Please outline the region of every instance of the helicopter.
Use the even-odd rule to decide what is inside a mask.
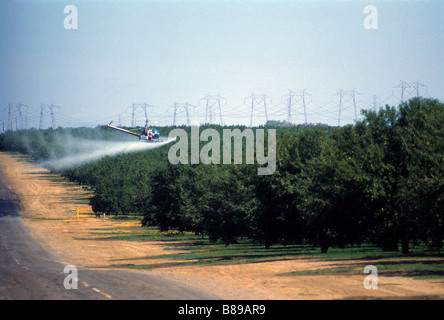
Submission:
[[[110,128],[126,133],[130,134],[139,138],[139,141],[147,142],[152,143],[161,142],[164,140],[160,139],[160,134],[158,130],[154,128],[150,128],[149,125],[149,121],[150,120],[146,119],[146,123],[144,128],[142,130],[142,134],[138,134],[134,132],[121,128],[114,126],[111,125],[113,121],[110,122],[106,127],[106,128]]]

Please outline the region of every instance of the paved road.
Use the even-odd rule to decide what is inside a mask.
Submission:
[[[65,290],[64,281],[66,276],[72,277],[72,272],[63,273],[65,267],[56,256],[43,249],[35,240],[23,224],[19,211],[19,203],[15,195],[4,182],[0,174],[0,299],[12,299],[29,300],[33,299],[48,300],[73,300],[78,299],[87,300],[108,299],[131,300],[141,299],[152,300],[156,299],[165,300],[219,299],[219,298],[183,284],[134,271],[96,270],[81,268],[77,269],[78,275],[77,289]]]

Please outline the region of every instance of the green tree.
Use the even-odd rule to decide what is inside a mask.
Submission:
[[[321,127],[310,127],[297,132],[285,131],[279,131],[276,154],[277,158],[276,172],[272,175],[258,177],[256,192],[260,205],[254,217],[255,239],[263,241],[267,249],[275,242],[303,241],[305,230],[304,217],[300,209],[301,204],[304,200],[309,177],[309,165],[320,153],[327,138],[327,132]]]
[[[141,225],[148,225],[153,224],[159,226],[161,231],[166,231],[172,229],[176,229],[180,231],[193,231],[197,233],[201,230],[200,225],[199,217],[197,213],[197,202],[192,200],[197,198],[196,189],[193,168],[187,165],[174,165],[168,164],[167,166],[154,172],[152,177],[151,192],[144,207],[144,218]]]
[[[372,179],[368,187],[373,191],[368,203],[373,210],[374,215],[370,225],[374,227],[372,238],[385,250],[398,250],[398,245],[401,241],[402,253],[409,253],[409,243],[420,240],[431,241],[438,246],[442,246],[443,223],[442,200],[443,196],[444,112],[443,104],[436,100],[416,98],[400,105],[398,109],[388,106],[377,113],[373,112],[364,112],[365,118],[363,122],[366,128],[365,134],[366,144],[371,152],[368,157],[363,157],[362,161],[365,171]]]
[[[212,241],[221,240],[227,245],[236,242],[238,237],[251,236],[251,220],[256,208],[257,203],[254,191],[254,176],[253,172],[256,168],[244,165],[223,165],[219,166],[211,165],[201,165],[200,168],[204,174],[200,176],[205,177],[205,183],[202,184],[201,195],[198,199],[199,203],[198,207],[202,220],[203,229],[208,235]]]
[[[324,143],[321,154],[309,163],[309,171],[302,203],[298,206],[303,213],[306,229],[306,238],[310,243],[317,244],[321,247],[321,252],[325,253],[332,246],[346,247],[346,245],[360,243],[365,239],[365,228],[361,221],[365,220],[366,212],[364,188],[366,183],[366,179],[359,161],[361,151],[360,147],[361,143],[357,128],[349,125],[332,132],[332,138]]]
[[[439,249],[442,244],[444,215],[443,214],[444,178],[444,105],[436,100],[415,98],[399,107],[399,118],[397,126],[397,136],[402,159],[401,164],[401,173],[397,194],[397,203],[399,207],[399,215],[398,219],[403,253],[408,253],[409,242],[420,239],[429,240],[437,244]]]

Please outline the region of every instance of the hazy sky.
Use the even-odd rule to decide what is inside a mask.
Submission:
[[[28,105],[26,127],[39,126],[41,104],[54,104],[61,107],[55,111],[56,124],[63,126],[95,126],[112,120],[131,125],[131,103],[146,103],[154,107],[148,116],[162,124],[173,124],[173,103],[179,103],[177,123],[185,123],[184,103],[189,102],[191,123],[203,122],[205,117],[205,96],[221,95],[227,102],[222,107],[223,123],[250,123],[251,94],[267,95],[268,119],[286,120],[288,116],[286,95],[291,89],[296,94],[292,111],[292,122],[304,123],[300,91],[306,89],[307,96],[306,107],[308,122],[338,123],[339,89],[349,91],[355,89],[358,108],[372,107],[373,101],[399,103],[401,88],[393,88],[403,81],[410,84],[419,81],[423,95],[444,100],[444,1],[389,1],[326,1],[252,1],[192,0],[184,1],[72,1],[19,1],[1,0],[0,5],[0,125],[7,122],[8,103]],[[68,14],[63,11],[66,5],[76,5],[79,29],[65,29],[64,21]],[[366,29],[364,8],[370,4],[377,8],[377,29]],[[344,96],[342,124],[353,120],[352,95]],[[265,122],[263,104],[257,101],[254,110],[254,124]],[[15,124],[19,112],[14,108],[10,118]],[[405,96],[416,95],[411,87],[405,89]],[[138,124],[142,123],[141,109],[136,109]],[[49,124],[49,113],[44,111],[45,125]]]

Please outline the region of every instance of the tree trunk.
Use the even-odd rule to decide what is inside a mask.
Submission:
[[[270,249],[271,243],[272,243],[270,239],[267,238],[265,241],[265,249]]]
[[[319,242],[321,250],[321,253],[327,253],[328,249],[330,245],[330,242],[328,238],[322,232],[319,236]]]
[[[321,253],[327,253],[329,246],[327,243],[322,243],[320,246],[321,250]]]

